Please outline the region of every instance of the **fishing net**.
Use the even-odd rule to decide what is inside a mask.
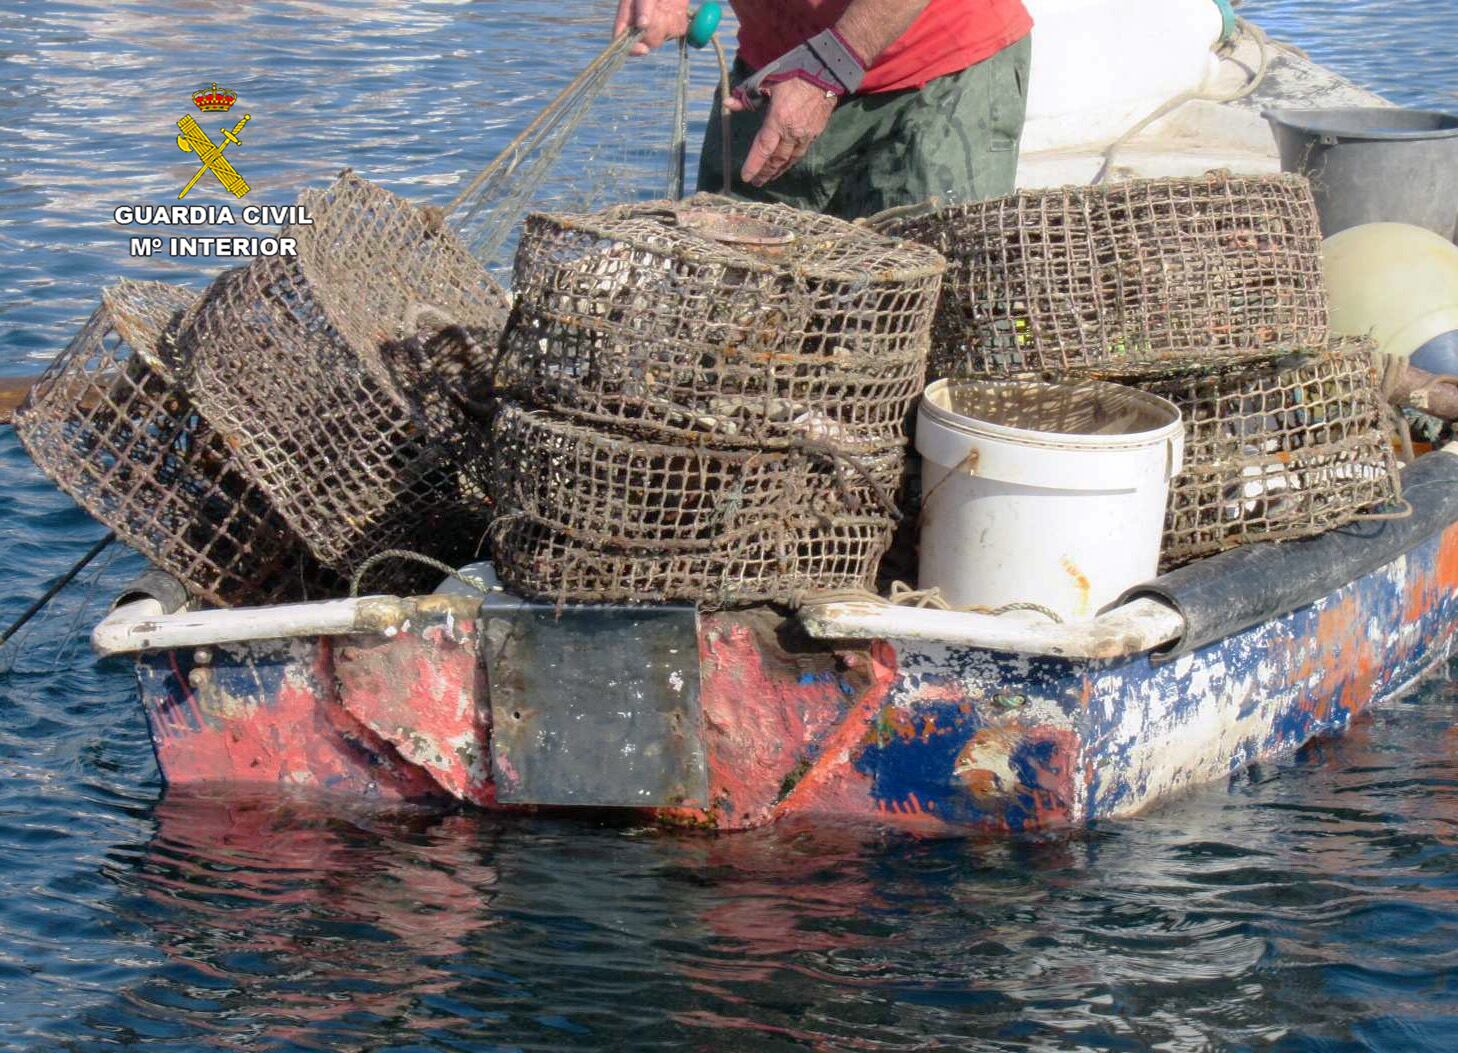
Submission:
[[[492,530],[498,572],[507,587],[520,594],[564,602],[610,603],[684,600],[712,609],[771,601],[794,606],[804,597],[817,592],[873,588],[877,568],[891,541],[891,521],[883,517],[839,518],[829,521],[812,516],[785,522],[767,533],[738,538],[714,551],[670,552],[618,544],[584,545],[531,515],[503,515]]]
[[[1389,436],[1371,341],[1344,338],[1326,350],[1215,372],[1191,372],[1139,385],[1175,403],[1184,415],[1186,435],[1184,469],[1171,485],[1162,562],[1167,569],[1239,544],[1314,536],[1401,500],[1398,469]]]
[[[62,591],[53,596],[7,640],[0,644],[0,676],[18,672],[24,675],[54,673],[71,666],[88,637],[87,627],[97,624],[110,612],[121,588],[137,574],[134,569],[136,557],[125,545],[109,544],[86,564]]]
[[[474,556],[488,520],[488,435],[464,408],[452,383],[459,371],[437,368],[434,359],[441,346],[494,348],[507,311],[507,296],[443,225],[439,213],[418,208],[346,171],[326,192],[306,191],[300,199],[314,222],[285,230],[298,242],[298,258],[261,258],[218,279],[183,321],[179,339],[192,353],[189,387],[203,412],[229,438],[240,462],[322,562],[345,572],[380,550],[407,547],[447,560]],[[401,563],[402,588],[419,578],[417,570]]]
[[[1214,368],[1326,343],[1328,320],[1318,221],[1308,180],[1296,175],[1241,177],[1214,173],[1199,178],[1139,180],[1096,186],[1027,191],[997,200],[884,216],[873,225],[884,233],[915,239],[938,249],[951,261],[936,321],[930,376],[1056,374],[1113,364],[1127,375],[1157,375],[1195,359]]]
[[[586,211],[625,201],[681,196],[689,98],[710,95],[712,70],[700,63],[697,80],[684,48],[664,47],[645,57],[628,57],[637,34],[615,40],[555,96],[523,131],[486,167],[463,187],[446,209],[463,242],[492,272],[508,272],[523,217],[530,211]],[[586,24],[594,37],[601,32],[601,21]],[[599,5],[609,22],[613,5]]]
[[[224,606],[316,598],[338,584],[319,567],[261,490],[241,471],[229,442],[200,415],[178,381],[186,363],[178,361],[169,326],[196,299],[192,292],[158,283],[123,282],[105,291],[101,305],[36,384],[13,420],[19,439],[39,468],[86,510],[153,563],[178,578],[198,598]]]
[[[836,219],[787,208],[698,195],[682,201],[621,206],[588,216],[534,215],[527,220],[514,271],[515,311],[496,375],[497,387],[518,399],[587,421],[667,439],[782,450],[812,440],[864,453],[905,442],[907,418],[920,394],[943,261],[925,247],[891,240]]]

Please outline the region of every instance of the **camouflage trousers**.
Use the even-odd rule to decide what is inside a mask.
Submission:
[[[762,121],[763,111],[729,114],[734,176],[732,194],[746,199],[778,202],[854,220],[888,208],[919,203],[933,197],[972,201],[1012,193],[1026,108],[1032,41],[1029,36],[962,72],[935,79],[921,89],[853,96],[839,103],[825,130],[798,164],[765,187],[753,187],[739,180],[739,170]],[[721,109],[717,93],[697,173],[699,190],[723,192]],[[738,61],[732,77],[736,83],[750,74]]]

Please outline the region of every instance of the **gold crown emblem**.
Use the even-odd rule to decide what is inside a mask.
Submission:
[[[227,89],[219,89],[217,84],[213,83],[210,87],[201,89],[192,95],[192,99],[199,110],[205,112],[226,112],[233,106],[237,99],[237,94]]]

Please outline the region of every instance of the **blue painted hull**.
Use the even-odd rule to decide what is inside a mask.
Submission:
[[[932,816],[952,824],[1020,830],[1129,814],[1183,787],[1227,776],[1253,761],[1289,753],[1316,735],[1340,731],[1363,709],[1403,692],[1450,654],[1458,608],[1458,585],[1454,573],[1458,534],[1452,527],[1413,548],[1407,555],[1308,606],[1167,662],[1148,657],[1112,662],[1022,658],[973,649],[893,642],[897,672],[872,737],[854,756],[853,765],[879,809],[888,814]]]

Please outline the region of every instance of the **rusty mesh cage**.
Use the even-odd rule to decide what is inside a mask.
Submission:
[[[1197,372],[1139,383],[1142,388],[1176,403],[1185,418],[1184,471],[1172,482],[1162,561],[1166,569],[1244,543],[1300,538],[1319,534],[1400,499],[1399,473],[1388,431],[1371,342],[1359,339],[1334,340],[1329,349],[1212,373]]]
[[[197,598],[224,606],[281,602],[329,594],[339,584],[321,569],[259,488],[240,470],[228,442],[197,411],[181,386],[169,327],[196,296],[189,291],[159,283],[125,281],[105,291],[99,308],[36,384],[13,420],[19,439],[39,468],[86,510],[154,564],[178,578]]]
[[[664,552],[725,550],[734,543],[777,530],[793,518],[810,514],[828,517],[888,514],[904,457],[900,452],[855,462],[827,453],[786,450],[717,449],[701,445],[656,444],[586,426],[550,413],[504,402],[492,428],[495,447],[493,491],[503,514],[523,513],[578,544],[630,546]]]
[[[1216,366],[1277,355],[1281,349],[1322,346],[1328,335],[1328,308],[1321,261],[1321,237],[1309,182],[1297,175],[1242,177],[1215,172],[1199,178],[1136,180],[1098,186],[1026,191],[1001,199],[885,216],[873,225],[884,232],[937,247],[950,261],[935,325],[929,376],[1063,374],[1093,366],[1117,365],[1125,374],[1156,375],[1194,359]]]
[[[493,525],[494,550],[502,582],[515,592],[561,602],[641,602],[646,599],[695,601],[707,609],[770,602],[792,605],[814,592],[874,588],[876,571],[891,542],[891,521],[883,517],[805,518],[787,521],[767,532],[737,539],[715,551],[670,552],[619,545],[586,546],[530,515],[503,515]]]
[[[301,195],[314,222],[285,230],[299,243],[297,259],[261,258],[218,279],[184,321],[179,338],[192,352],[191,388],[205,414],[228,436],[245,467],[324,563],[345,572],[379,550],[405,546],[448,560],[474,555],[489,519],[487,434],[464,409],[451,371],[435,369],[430,358],[441,334],[466,333],[479,346],[495,346],[507,312],[505,294],[442,225],[437,216],[346,172],[330,188]]]
[[[505,403],[495,422],[495,492],[504,510],[524,512],[581,544],[628,543],[668,550],[706,548],[764,525],[801,494],[807,482],[804,459],[794,454],[751,451],[722,451],[702,447],[655,444],[619,437],[545,413]]]
[[[904,443],[906,419],[921,391],[930,330],[945,261],[924,247],[889,239],[839,220],[778,206],[699,195],[682,201],[622,206],[589,215],[532,215],[527,221],[516,258],[514,285],[517,303],[496,378],[499,389],[520,400],[589,421],[655,435],[761,448],[784,448],[815,431],[864,448]]]

